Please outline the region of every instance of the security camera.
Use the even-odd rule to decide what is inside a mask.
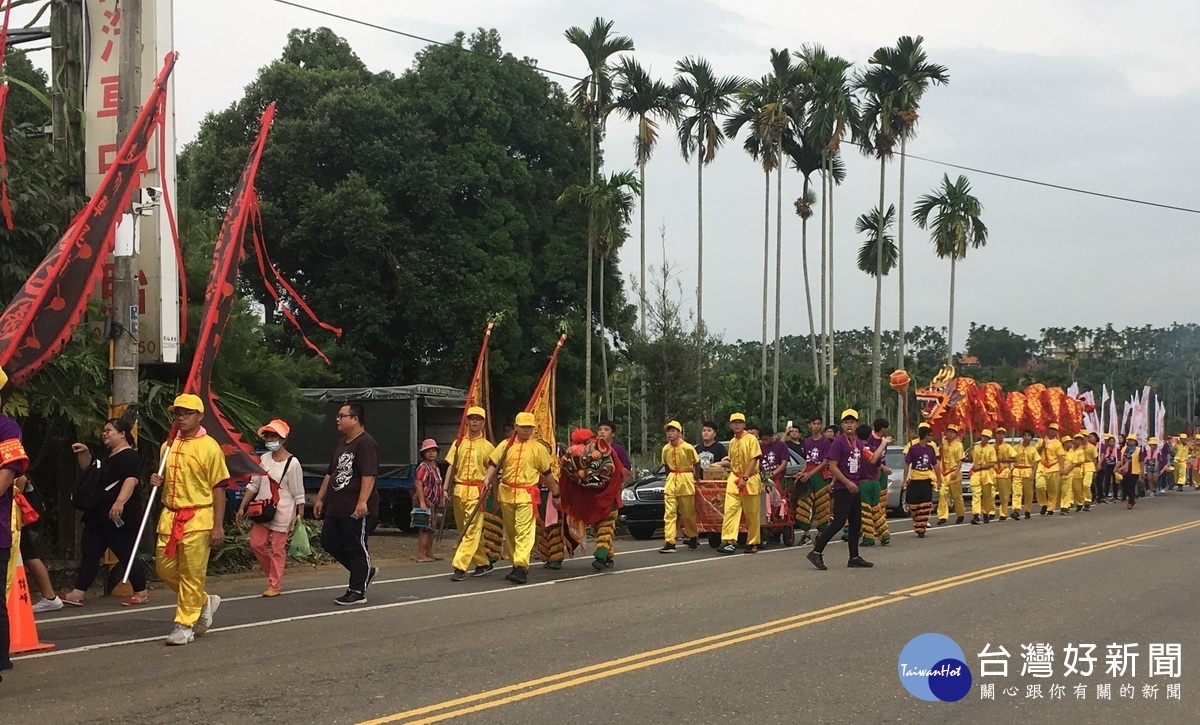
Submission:
[[[143,204],[156,204],[161,202],[163,194],[163,191],[161,187],[145,187],[142,189],[143,193]]]

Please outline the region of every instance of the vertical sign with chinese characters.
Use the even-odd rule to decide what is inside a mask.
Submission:
[[[95,192],[117,153],[118,70],[122,11],[118,0],[86,0],[85,9],[87,73],[85,83],[85,140],[86,186],[89,194]],[[137,223],[138,272],[139,358],[141,363],[177,362],[180,319],[177,264],[167,216],[160,203],[152,213],[141,217],[126,217],[124,224]],[[173,0],[143,0],[142,21],[142,99],[149,94],[165,55],[173,49]],[[168,85],[165,118],[167,158],[159,158],[158,144],[153,142],[147,153],[147,172],[139,183],[140,187],[163,187],[164,175],[168,184],[167,192],[174,200],[175,158],[174,82]],[[107,314],[112,299],[113,267],[111,261],[106,265],[100,293]]]

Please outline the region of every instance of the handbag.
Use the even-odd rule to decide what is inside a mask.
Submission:
[[[247,505],[247,517],[255,523],[268,524],[275,518],[279,501],[279,483],[268,477],[271,489],[271,497],[267,499],[256,498]],[[288,468],[294,457],[288,457],[281,478],[286,477]]]
[[[81,474],[72,496],[72,501],[75,508],[83,513],[96,509],[101,505],[104,487],[101,478],[101,461],[93,459]]]

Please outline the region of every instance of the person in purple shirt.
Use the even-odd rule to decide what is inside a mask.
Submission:
[[[938,450],[931,440],[931,426],[923,421],[918,427],[918,439],[910,443],[905,453],[904,488],[907,502],[914,525],[914,530],[918,538],[925,538],[929,518],[931,514],[934,485],[941,487],[941,469]]]
[[[824,549],[836,533],[848,522],[849,526],[849,555],[848,568],[868,568],[874,566],[859,555],[859,538],[861,534],[862,519],[861,500],[859,493],[859,481],[865,455],[864,448],[857,437],[858,417],[857,411],[848,408],[841,415],[842,432],[834,439],[826,453],[826,458],[832,478],[831,495],[833,502],[833,517],[825,531],[821,533],[807,558],[818,570],[827,570],[823,557]],[[891,438],[885,437],[881,446],[872,458],[872,462],[878,462]]]
[[[21,429],[17,423],[6,415],[0,414],[0,672],[14,668],[9,655],[9,624],[7,612],[8,593],[6,587],[8,565],[13,541],[11,525],[13,508],[13,488],[15,480],[26,472],[28,458],[23,448]],[[7,376],[0,370],[0,388],[7,382]]]
[[[830,516],[826,453],[832,440],[824,435],[823,421],[820,415],[812,415],[809,421],[810,436],[801,443],[806,470],[800,475],[794,491],[792,508],[796,513],[796,522],[803,533],[798,543],[802,546],[810,542],[809,534],[813,520],[815,519],[818,532],[823,532],[827,526]]]
[[[780,513],[783,494],[783,476],[790,461],[790,452],[786,443],[776,439],[773,429],[768,425],[763,425],[759,432],[760,446],[762,453],[760,460],[760,471],[764,485],[764,490],[768,491],[769,511],[773,514]],[[787,511],[791,511],[790,506]]]
[[[615,423],[610,420],[601,420],[598,426],[598,437],[606,441],[611,447],[614,455],[623,469],[622,474],[624,480],[628,481],[632,468],[630,459],[627,451],[623,445],[615,441]]]

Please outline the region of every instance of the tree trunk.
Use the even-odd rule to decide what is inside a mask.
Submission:
[[[807,262],[807,227],[808,219],[802,218],[802,263],[809,330],[810,349],[815,380],[820,384],[821,377],[818,348],[813,313],[813,306],[810,285],[809,270]],[[803,188],[803,196],[807,199],[809,192],[809,178],[805,177]]]
[[[953,339],[954,317],[955,288],[956,274],[956,256],[952,254],[951,259],[950,290],[949,301],[949,317],[947,339],[947,365],[953,365]]]
[[[835,346],[834,284],[834,210],[835,180],[833,174],[833,162],[831,154],[828,160],[829,176],[829,217],[828,221],[829,253],[829,382],[828,390],[829,394],[829,414],[831,420],[835,414],[835,383],[836,379]]]
[[[820,307],[821,317],[820,354],[821,372],[818,383],[824,384],[828,380],[827,311],[827,275],[828,271],[827,252],[827,176],[824,163],[822,163],[821,174],[820,220],[821,230],[821,256]]]
[[[67,182],[69,191],[82,196],[85,192],[85,163],[83,152],[84,85],[83,80],[83,0],[55,0],[50,18],[52,57],[52,138],[55,146],[66,150],[71,174]]]
[[[641,199],[639,211],[640,235],[640,275],[639,279],[640,291],[640,325],[643,344],[647,343],[647,333],[646,310],[647,301],[646,292],[646,242],[645,209],[646,192],[645,183],[645,158],[640,158],[639,163],[639,179],[641,186]],[[640,409],[640,450],[643,454],[648,448],[648,422],[646,368],[642,365],[638,370],[641,400]]]
[[[782,157],[781,142],[777,142],[777,157],[780,161],[776,170],[777,192],[775,279],[774,334],[773,367],[772,404],[772,427],[776,429],[779,425],[780,350],[781,314],[781,284],[782,250]]]
[[[880,161],[879,211],[877,235],[876,276],[876,289],[872,373],[872,393],[871,398],[873,412],[882,413],[881,394],[881,322],[882,282],[884,271],[884,241],[886,228],[884,207],[885,199],[885,181],[886,159],[881,156]]]
[[[607,339],[605,321],[605,280],[607,249],[603,249],[600,256],[599,295],[599,340],[601,348],[604,404],[603,409],[606,413],[606,417],[611,420],[614,418],[612,392],[610,384],[607,356]]]
[[[697,350],[697,398],[701,419],[705,412],[703,393],[703,377],[704,355],[703,347],[704,337],[704,332],[702,308],[703,302],[703,169],[704,164],[702,139],[698,138],[697,168],[698,176],[697,198],[698,202],[698,217],[697,238],[698,242],[697,269],[696,336]]]
[[[586,322],[585,353],[585,419],[590,426],[592,419],[592,339],[594,334],[593,309],[594,241],[592,237],[594,225],[594,212],[589,208],[589,221],[587,235],[587,272],[586,293],[587,297],[585,314]],[[595,123],[589,118],[589,135],[590,173],[588,184],[594,183],[596,174],[595,163]]]
[[[770,172],[764,167],[764,245],[763,268],[762,297],[762,323],[760,353],[760,399],[761,403],[758,413],[760,419],[765,410],[767,387],[767,345],[768,323],[769,277],[770,246],[769,242],[770,216]]]
[[[898,255],[897,266],[899,291],[898,296],[898,354],[897,365],[898,369],[905,369],[906,361],[905,317],[904,239],[905,210],[904,206],[905,198],[905,182],[906,140],[902,135],[901,140],[901,152],[899,164],[899,185],[897,227],[898,231],[897,236]]]

